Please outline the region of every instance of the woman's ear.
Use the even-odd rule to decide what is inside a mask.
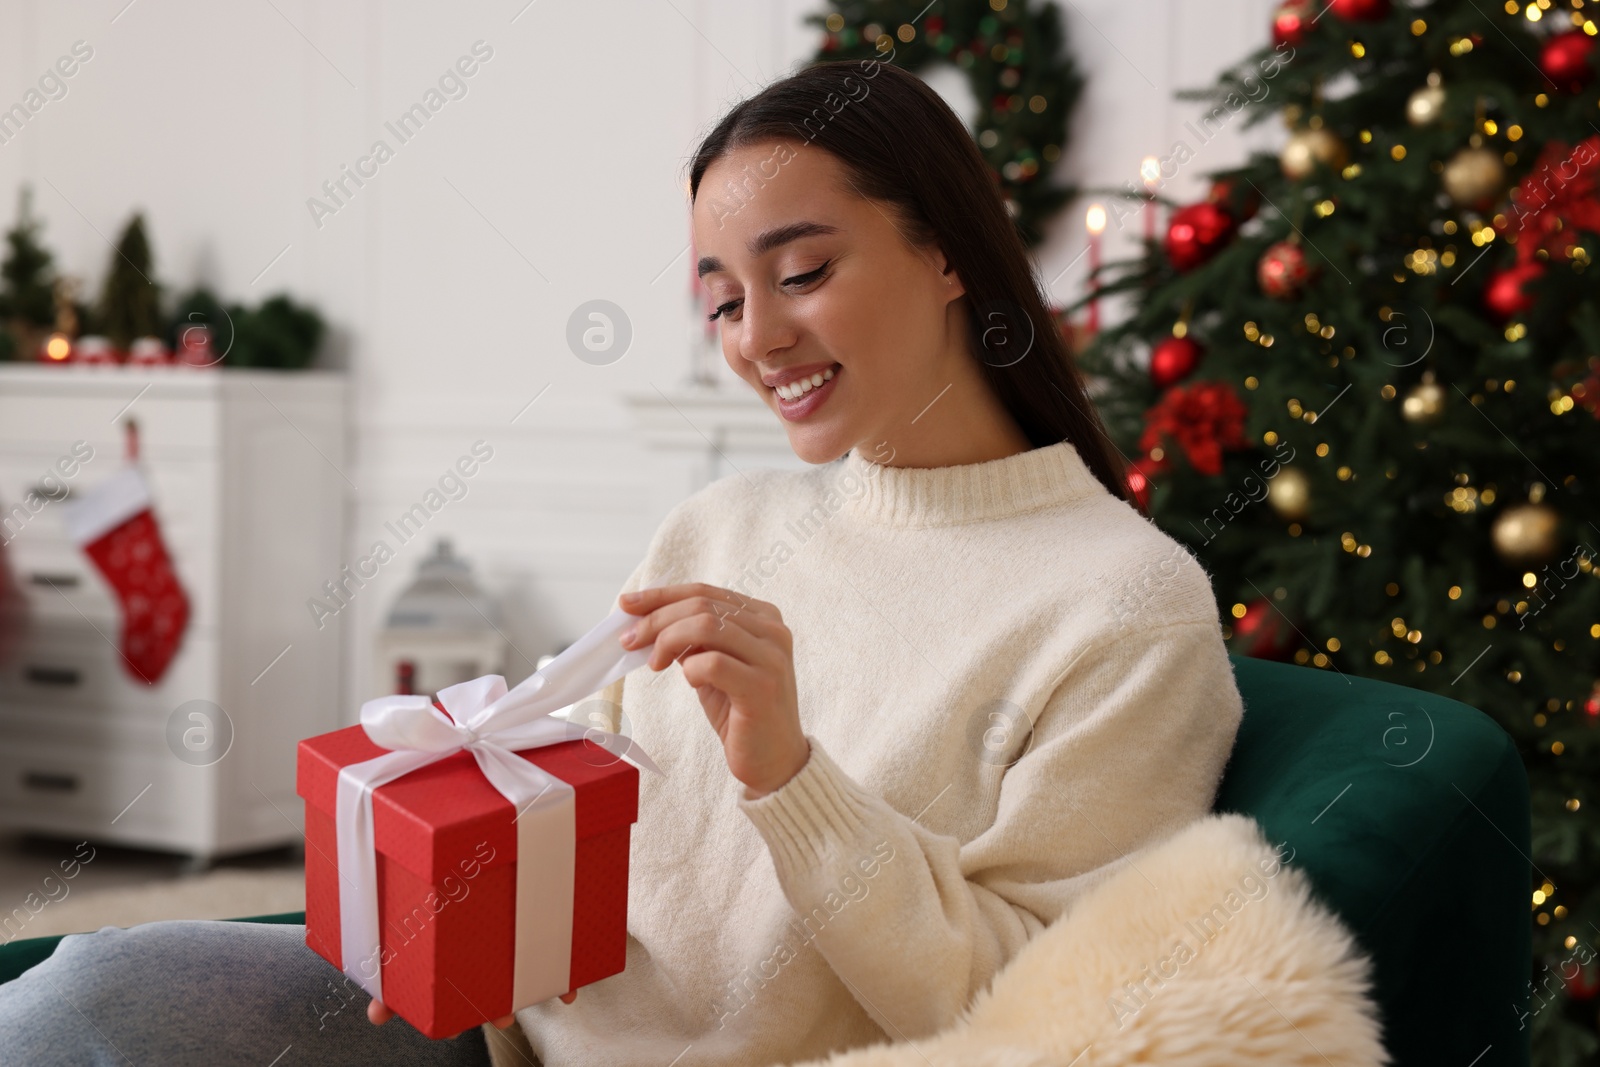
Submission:
[[[937,261],[945,281],[945,296],[952,300],[965,295],[965,288],[958,273],[941,251],[937,253],[938,257]]]

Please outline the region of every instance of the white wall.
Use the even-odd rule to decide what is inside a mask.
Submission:
[[[684,171],[694,143],[727,106],[811,54],[816,35],[800,18],[816,5],[789,0],[609,0],[424,4],[106,0],[82,4],[8,0],[0,5],[0,107],[8,107],[80,39],[94,49],[66,87],[0,150],[0,222],[9,227],[19,184],[31,182],[58,265],[99,289],[115,236],[133,209],[145,211],[159,278],[177,291],[205,281],[229,299],[256,302],[281,289],[316,305],[331,325],[330,359],[352,375],[351,560],[476,440],[487,439],[496,451],[465,497],[432,520],[508,599],[510,639],[530,659],[561,646],[598,618],[650,537],[649,464],[620,397],[625,390],[668,389],[686,377],[697,323],[689,303]],[[1070,41],[1089,79],[1063,174],[1083,185],[1121,185],[1146,154],[1166,155],[1200,107],[1172,100],[1175,89],[1208,83],[1220,66],[1264,42],[1272,0],[1077,0],[1063,4]],[[569,312],[597,296],[619,303],[633,320],[633,347],[621,362],[596,368],[571,357],[563,337]],[[369,636],[424,548],[419,538],[351,606],[349,706],[388,681],[367,676]],[[494,53],[408,144],[385,129],[481,39]],[[1060,303],[1082,290],[1082,204],[1060,215],[1038,265]],[[306,201],[383,137],[396,152],[335,214],[314,222]],[[1209,144],[1169,191],[1187,199],[1203,190],[1198,174],[1241,157],[1237,129]],[[310,575],[283,595],[304,600],[332,575]],[[958,105],[963,88],[952,70],[935,80]]]

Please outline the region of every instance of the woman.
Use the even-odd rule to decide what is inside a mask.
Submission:
[[[799,1061],[875,1042],[920,1039],[948,1025],[1026,942],[1139,849],[1209,811],[1242,713],[1206,573],[1125,501],[1120,466],[1049,316],[1022,246],[970,136],[936,94],[903,70],[874,61],[822,64],[780,81],[733,109],[699,147],[689,177],[699,271],[713,298],[726,361],[773,409],[808,470],[734,473],[681,502],[660,526],[620,603],[639,618],[630,647],[654,646],[649,664],[601,694],[670,776],[641,775],[640,816],[633,832],[627,968],[562,1005],[553,1000],[518,1011],[513,1029],[546,1064],[761,1064]],[[193,1011],[219,1029],[252,1027],[253,1051],[296,1047],[317,1062],[485,1063],[479,1032],[429,1044],[402,1022],[361,1030],[348,1022],[360,1004],[379,1022],[389,1013],[360,994],[320,1030],[272,1019],[292,988],[322,987],[329,973],[294,931],[208,933],[203,950],[174,935],[124,953],[150,927],[65,940],[61,950],[20,997],[56,1031],[98,1045],[73,1012],[142,1030],[120,1014],[116,997],[144,998],[104,972],[162,965],[149,997],[203,1000]],[[234,999],[196,991],[194,974],[220,955],[237,961]],[[150,1042],[215,1040],[202,1022],[179,1024],[168,1011]],[[18,996],[0,987],[0,1041],[20,1032]],[[492,1041],[496,1065],[526,1058]]]

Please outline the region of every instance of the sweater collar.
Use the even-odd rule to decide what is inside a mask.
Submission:
[[[843,509],[866,520],[883,524],[914,527],[954,525],[1002,518],[1051,505],[1067,503],[1092,494],[1107,492],[1070,442],[1065,440],[994,460],[932,468],[914,468],[880,464],[862,457],[854,448],[844,456],[844,483],[850,487]]]

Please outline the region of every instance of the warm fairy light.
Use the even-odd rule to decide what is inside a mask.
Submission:
[[[1107,216],[1104,206],[1098,202],[1089,206],[1085,215],[1087,229],[1090,234],[1097,237],[1104,232],[1107,220]]]
[[[1155,156],[1146,156],[1141,162],[1139,170],[1141,178],[1147,190],[1153,194],[1160,183],[1160,164]]]
[[[58,361],[67,359],[70,354],[70,343],[66,337],[58,334],[49,338],[46,347],[47,358]]]

